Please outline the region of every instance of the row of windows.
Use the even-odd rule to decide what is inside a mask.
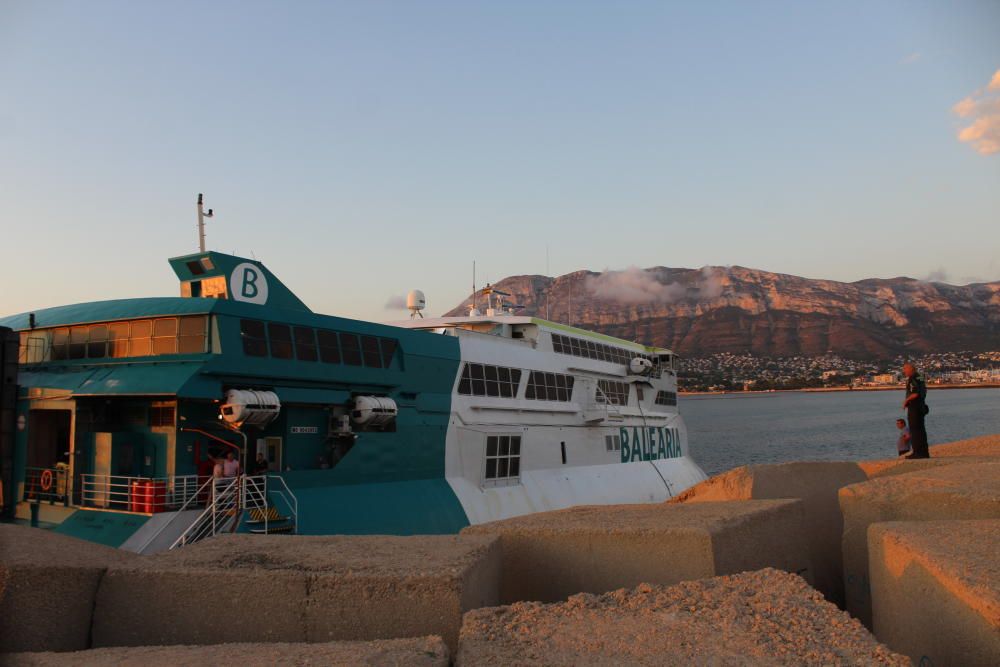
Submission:
[[[629,386],[627,383],[603,379],[598,381],[597,402],[623,406],[627,404],[628,400]]]
[[[203,353],[207,351],[208,333],[208,315],[188,316],[122,321],[34,330],[21,332],[21,363],[30,363],[54,360],[138,357],[160,355]]]
[[[300,361],[363,366],[374,368],[390,368],[398,345],[397,340],[387,338],[277,323],[244,319],[239,321],[244,353],[249,356],[268,357],[280,359],[296,359]]]
[[[550,372],[530,371],[525,398],[531,400],[543,400],[567,402],[571,400],[574,381],[574,376]]]
[[[585,358],[611,362],[628,366],[632,359],[638,357],[648,359],[652,364],[651,377],[661,377],[662,373],[661,358],[657,355],[649,355],[640,353],[627,349],[590,340],[577,338],[553,333],[552,338],[554,352]]]
[[[660,390],[657,394],[655,400],[655,405],[670,406],[677,406],[677,396],[676,392]]]
[[[519,477],[520,467],[521,436],[487,436],[485,480],[515,480]]]
[[[516,397],[521,375],[521,370],[512,368],[473,363],[466,363],[459,384],[458,393],[464,395],[500,397],[505,398],[512,398]]]

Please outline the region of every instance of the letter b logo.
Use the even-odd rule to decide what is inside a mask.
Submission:
[[[268,296],[268,286],[266,278],[262,270],[256,265],[249,262],[245,262],[240,264],[235,268],[230,277],[230,290],[231,298],[237,301],[259,304],[266,304]]]

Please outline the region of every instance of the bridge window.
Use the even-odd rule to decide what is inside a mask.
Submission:
[[[104,324],[91,326],[89,332],[89,341],[87,347],[87,356],[90,358],[103,358],[108,356],[107,351],[108,327]]]
[[[366,367],[381,368],[382,364],[381,354],[378,339],[373,336],[362,336],[361,339],[364,364]]]
[[[596,399],[598,403],[603,403],[622,406],[626,405],[628,401],[629,386],[627,383],[601,379],[598,382],[598,389]]]
[[[384,368],[390,368],[398,345],[395,339],[381,338],[380,341],[383,363]]]
[[[152,320],[140,320],[131,322],[130,347],[129,356],[148,356],[152,354],[152,335],[153,327]]]
[[[531,400],[543,400],[567,402],[571,400],[574,381],[574,377],[570,375],[538,371],[531,371],[529,375],[525,398]]]
[[[502,436],[488,436],[487,441],[484,476],[487,481],[493,480],[498,481],[504,480],[513,481],[519,479],[520,469],[520,459],[521,437],[504,435]]]
[[[289,359],[293,358],[293,347],[290,327],[288,325],[271,322],[268,325],[268,333],[270,344],[270,352],[272,357],[282,359]]]
[[[352,333],[340,333],[340,340],[344,363],[351,365],[358,366],[362,365],[362,360],[361,349],[358,336]]]
[[[677,406],[677,396],[676,392],[668,391],[662,391],[662,390],[657,393],[655,400],[655,405],[668,406]]]
[[[315,331],[311,328],[307,327],[294,327],[294,339],[296,356],[299,360],[317,362],[318,356]]]
[[[188,316],[179,318],[177,352],[183,354],[194,354],[206,352],[208,318],[204,316]]]
[[[660,377],[664,367],[669,369],[672,365],[660,359],[668,359],[669,355],[658,356],[645,354],[618,346],[595,342],[591,340],[585,340],[559,334],[552,334],[553,350],[558,353],[589,359],[593,359],[615,363],[627,366],[633,358],[638,357],[649,359],[653,365],[651,376]]]
[[[160,318],[153,321],[153,331],[152,350],[154,355],[167,354],[175,354],[177,351],[177,339],[178,323],[177,318]]]
[[[341,363],[341,356],[339,339],[337,332],[322,329],[318,329],[317,333],[319,344],[320,359],[325,363]]]
[[[245,319],[240,321],[241,334],[243,341],[243,345],[244,353],[249,356],[267,356],[267,345],[266,328],[263,322],[255,320],[247,320]]]
[[[140,357],[183,353],[188,354],[203,353],[207,351],[208,317],[204,315],[108,322],[66,327],[42,328],[21,332],[21,359],[26,363],[33,363],[74,359],[98,359]]]

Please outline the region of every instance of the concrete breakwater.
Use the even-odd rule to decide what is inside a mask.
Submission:
[[[933,447],[931,460],[779,464],[742,467],[711,479],[665,504],[573,508],[470,527],[457,536],[371,537],[225,536],[156,556],[143,557],[20,526],[0,525],[0,656],[5,664],[272,664],[282,662],[329,664],[689,664],[745,662],[776,664],[996,664],[1000,655],[1000,502],[1000,435]]]

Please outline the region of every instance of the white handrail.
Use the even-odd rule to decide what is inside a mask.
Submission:
[[[208,535],[215,535],[222,531],[234,520],[238,520],[237,506],[242,477],[215,479],[208,480],[212,485],[212,501],[187,529],[171,544],[170,549],[198,541],[206,536],[205,527],[212,526]],[[217,514],[222,513],[227,513],[233,509],[232,515],[227,515],[220,523]],[[221,485],[216,482],[228,482]]]
[[[140,553],[165,531],[167,527],[174,523],[191,504],[201,498],[203,493],[207,494],[209,486],[213,483],[214,479],[209,478],[199,487],[195,494],[189,497],[185,503],[179,508],[171,519],[166,522],[148,539],[143,544],[136,552]]]

